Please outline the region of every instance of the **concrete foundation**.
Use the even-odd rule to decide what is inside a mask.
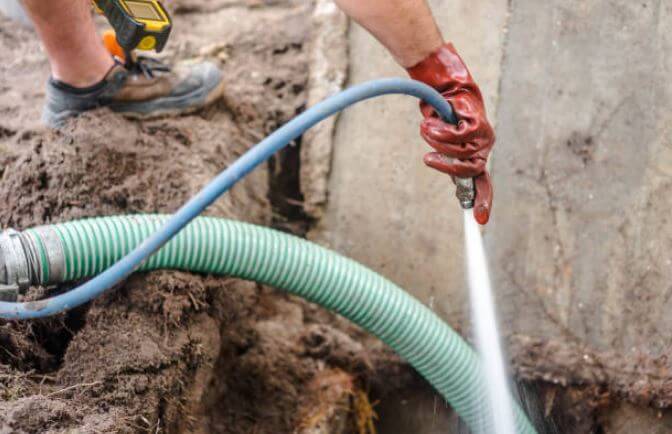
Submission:
[[[524,378],[573,386],[593,385],[608,395],[594,423],[606,432],[626,432],[617,427],[626,419],[629,432],[651,432],[654,411],[641,406],[668,407],[672,401],[668,393],[672,320],[672,228],[670,220],[672,177],[672,87],[668,84],[672,71],[672,6],[663,0],[588,0],[438,1],[430,1],[446,37],[456,43],[484,92],[491,118],[496,120],[498,141],[493,158],[495,189],[494,214],[485,233],[501,319],[514,370]],[[405,97],[391,97],[351,108],[338,121],[329,186],[329,202],[313,237],[381,272],[413,293],[461,331],[468,333],[467,303],[463,272],[461,215],[448,178],[425,168],[420,160],[427,148],[418,136],[419,117],[415,102]],[[377,42],[356,25],[350,29],[350,84],[383,76],[404,74]],[[418,405],[415,410],[431,421],[435,409]],[[433,428],[417,426],[414,432],[431,433]],[[616,404],[623,399],[640,406]],[[533,354],[543,354],[543,364]]]
[[[369,266],[408,290],[459,330],[466,326],[467,296],[463,275],[462,212],[454,195],[455,188],[449,177],[426,168],[422,162],[423,154],[431,149],[419,137],[420,114],[417,101],[410,97],[390,96],[354,106],[340,116],[334,141],[328,201],[323,217],[310,237]],[[453,41],[482,87],[492,119],[496,118],[497,94],[508,10],[506,0],[472,1],[437,0],[430,2],[446,37]],[[393,398],[381,404],[381,433],[390,434],[414,432],[420,434],[447,433],[456,423],[441,399],[426,393],[408,391],[407,395]],[[349,34],[350,50],[349,85],[385,76],[406,76],[404,72],[377,41],[359,26],[352,24]]]

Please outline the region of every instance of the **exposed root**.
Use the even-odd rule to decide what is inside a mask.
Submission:
[[[368,394],[359,388],[354,394],[354,409],[358,434],[376,434],[375,421],[379,419],[374,408],[378,403],[377,401],[372,403],[369,399]]]

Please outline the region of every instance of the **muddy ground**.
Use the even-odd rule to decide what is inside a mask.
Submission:
[[[371,395],[384,396],[387,391],[417,381],[412,372],[379,343],[338,318],[314,306],[253,283],[177,272],[138,273],[115,291],[82,308],[49,320],[26,323],[0,323],[0,432],[82,432],[365,433],[361,428],[371,416]],[[183,1],[168,2],[178,21],[165,61],[210,59],[221,63],[228,84],[221,98],[212,107],[184,117],[136,122],[104,110],[82,116],[57,133],[41,128],[39,118],[48,66],[32,32],[0,17],[0,226],[19,228],[92,216],[172,211],[256,141],[305,108],[308,67],[306,51],[313,5],[298,1]],[[207,212],[211,214],[302,232],[307,225],[297,208],[295,149],[248,177]],[[64,290],[35,288],[29,296]]]

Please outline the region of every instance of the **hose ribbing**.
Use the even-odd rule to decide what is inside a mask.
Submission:
[[[196,219],[142,265],[141,270],[174,269],[233,276],[255,281],[285,290],[341,314],[379,338],[391,347],[433,385],[475,432],[484,428],[484,393],[478,358],[469,345],[433,312],[387,279],[355,262],[308,241],[270,229],[239,222],[202,217]],[[89,277],[97,274],[125,255],[162,226],[168,217],[155,215],[96,218],[50,226],[61,240],[65,263],[64,280],[69,281]],[[518,433],[535,433],[521,409],[516,408]],[[40,256],[49,256],[49,251],[37,251]],[[43,244],[35,243],[38,250]],[[38,228],[32,235],[41,233]]]

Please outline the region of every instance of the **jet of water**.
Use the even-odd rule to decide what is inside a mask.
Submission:
[[[476,346],[482,360],[483,378],[487,394],[483,417],[491,420],[484,419],[484,425],[492,427],[492,432],[496,434],[516,434],[514,417],[513,402],[509,389],[501,343],[497,325],[494,301],[486,258],[481,233],[478,225],[472,215],[472,210],[464,210],[464,224],[467,270]]]

